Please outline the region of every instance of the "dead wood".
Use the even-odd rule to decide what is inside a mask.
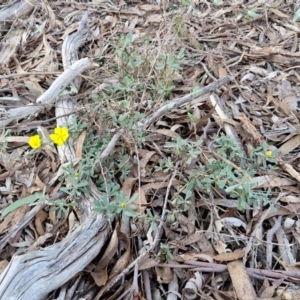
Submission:
[[[0,32],[9,26],[10,25],[6,24],[14,21],[18,19],[22,19],[28,16],[30,13],[34,8],[37,2],[36,0],[17,0],[7,5],[2,9],[0,11]]]
[[[24,36],[25,30],[23,29],[19,29],[15,30],[11,30],[7,36],[3,39],[0,49],[0,66],[4,66],[4,65],[8,64],[11,59],[19,49],[22,38],[23,34]]]
[[[46,108],[50,109],[55,102],[56,98],[60,93],[64,91],[67,86],[72,82],[76,76],[95,65],[89,58],[82,58],[81,60],[77,61],[71,66],[64,71],[52,84],[47,91],[38,98],[36,102],[39,104],[35,105],[29,105],[25,107],[22,107],[8,110],[5,115],[0,121],[0,127],[4,127],[10,123],[30,116],[34,116],[40,113]]]
[[[98,254],[106,241],[109,230],[106,219],[101,215],[93,215],[82,224],[75,229],[61,242],[57,243],[50,247],[24,254],[15,255],[1,275],[0,280],[0,299],[26,300],[35,299],[42,299],[50,292],[60,287],[76,274],[84,269],[87,264]]]
[[[18,0],[6,6],[0,10],[0,34],[9,28],[9,30],[1,42],[0,47],[0,66],[6,66],[10,61],[16,54],[21,45],[22,38],[26,33],[26,28],[21,28],[23,19],[28,17],[34,8],[37,0],[32,0],[20,1]],[[14,23],[13,27],[10,25]]]
[[[196,98],[209,93],[215,92],[215,90],[221,86],[226,84],[233,80],[230,76],[226,76],[222,78],[221,78],[215,82],[207,86],[206,86],[201,89],[187,95],[183,96],[183,97],[178,99],[174,99],[165,104],[161,107],[150,117],[138,122],[137,127],[139,127],[144,128],[148,126],[160,117],[162,116],[172,109],[179,107],[184,104],[190,102]]]

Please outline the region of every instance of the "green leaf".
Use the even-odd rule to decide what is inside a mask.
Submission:
[[[137,214],[135,212],[128,210],[126,210],[122,213],[126,216],[129,217],[134,217],[132,218],[136,217]]]
[[[255,13],[257,12],[255,12],[251,10],[250,10],[248,11],[247,12],[248,16],[249,16],[253,18],[258,18],[262,15]]]
[[[183,58],[184,54],[185,48],[181,48],[177,56],[178,59]]]
[[[218,180],[216,183],[217,186],[221,189],[223,189],[225,187],[227,180],[226,179],[224,180]]]
[[[20,199],[16,201],[3,210],[2,214],[2,218],[3,218],[8,214],[19,207],[20,207],[23,205],[32,203],[39,199],[42,196],[38,193],[31,195],[27,197]]]
[[[240,184],[236,184],[238,185],[233,185],[228,187],[225,191],[226,193],[230,193],[240,186]]]
[[[296,12],[292,20],[294,22],[296,22],[300,17],[300,7]]]
[[[132,36],[133,37],[131,33],[128,33],[125,38],[124,47],[125,49],[130,43],[131,45],[132,40]]]
[[[190,117],[191,122],[195,124],[196,122],[197,124],[197,119],[193,114],[189,113],[188,114],[189,119]]]

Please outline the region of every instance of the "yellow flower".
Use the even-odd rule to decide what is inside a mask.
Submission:
[[[50,137],[53,142],[59,146],[60,146],[64,145],[69,136],[69,132],[67,128],[65,127],[56,127],[53,134],[50,134]]]
[[[35,135],[30,137],[29,138],[28,144],[34,149],[37,149],[41,147],[42,143],[42,141],[39,135]]]
[[[267,151],[266,150],[265,156],[268,158],[272,157],[273,154],[271,150]]]
[[[123,202],[121,204],[120,202],[120,207],[123,209],[127,208],[127,204]]]

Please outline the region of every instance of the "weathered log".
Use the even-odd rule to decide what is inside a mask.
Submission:
[[[50,292],[58,288],[68,281],[76,274],[84,269],[86,265],[98,255],[106,240],[109,232],[106,219],[101,215],[94,214],[67,236],[64,240],[49,247],[19,255],[15,254],[9,264],[0,276],[0,299],[27,300],[42,299]]]
[[[74,79],[78,75],[95,65],[89,58],[84,58],[78,61],[77,61],[67,69],[54,81],[46,92],[40,96],[37,100],[38,105],[28,105],[25,107],[16,108],[8,110],[5,117],[0,120],[0,128],[4,127],[10,123],[30,116],[36,115],[40,113],[47,107],[53,106],[55,102],[57,97]]]
[[[16,20],[16,17],[21,19],[24,17],[28,17],[28,16],[34,8],[36,4],[37,1],[33,0],[17,0],[19,1],[15,1],[12,3],[7,5],[2,9],[0,11],[0,31],[5,30],[8,25],[5,23],[7,22]]]

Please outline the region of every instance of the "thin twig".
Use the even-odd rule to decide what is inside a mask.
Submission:
[[[161,235],[162,233],[162,229],[165,222],[166,211],[168,200],[169,195],[171,187],[177,173],[179,164],[179,161],[178,161],[175,166],[173,174],[169,182],[166,193],[165,198],[162,214],[161,216],[159,225],[158,225],[154,241],[150,249],[151,249],[151,251],[156,248],[160,240]]]
[[[229,160],[223,157],[217,153],[213,151],[211,152],[217,159],[221,160],[227,164],[232,166],[235,169],[246,176],[249,180],[253,180],[253,178],[244,170]]]
[[[281,227],[282,216],[279,216],[274,225],[269,231],[268,229],[267,237],[266,254],[266,262],[268,267],[271,268],[272,266],[272,260],[273,256],[272,249],[272,241],[273,237],[278,229]]]
[[[126,129],[120,128],[114,135],[113,137],[107,146],[101,154],[96,163],[94,167],[95,172],[99,172],[101,168],[101,164],[104,162],[111,152],[112,150],[115,146],[118,141],[124,133]]]
[[[156,266],[161,267],[177,268],[184,269],[190,269],[191,271],[214,272],[223,272],[227,270],[227,265],[223,264],[211,263],[207,262],[195,261],[185,261],[184,264],[168,263],[170,264],[159,264]],[[298,271],[268,270],[251,268],[247,268],[247,273],[251,276],[256,275],[260,275],[266,277],[271,280],[278,279],[288,279],[294,277],[295,280],[300,278],[300,275]]]
[[[58,75],[62,73],[60,72],[26,72],[22,73],[17,73],[13,74],[5,75],[0,76],[0,80],[3,79],[7,79],[17,77],[21,77],[36,75],[34,76],[43,75]]]

